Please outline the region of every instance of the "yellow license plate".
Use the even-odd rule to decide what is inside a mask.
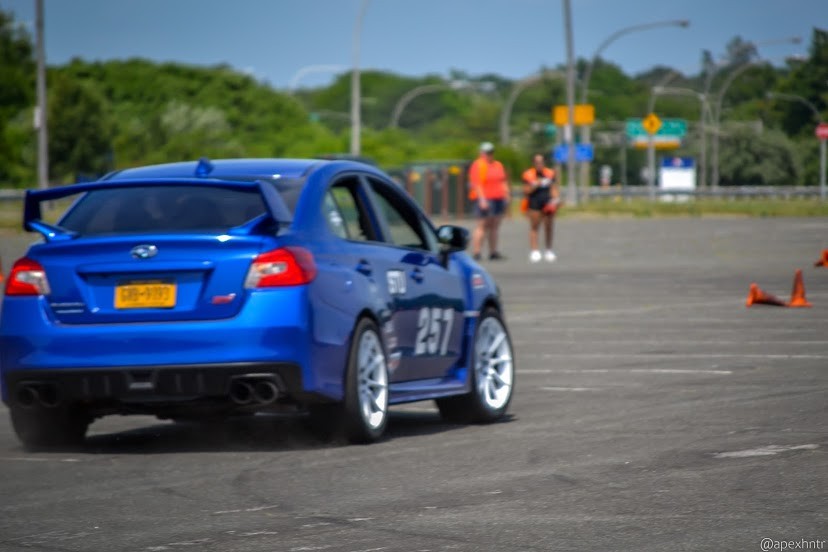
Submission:
[[[116,309],[155,308],[171,308],[176,305],[176,283],[160,281],[147,281],[145,282],[130,282],[117,285],[115,289],[114,305]]]

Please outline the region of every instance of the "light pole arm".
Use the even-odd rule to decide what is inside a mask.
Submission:
[[[565,75],[557,71],[550,71],[544,73],[528,77],[515,84],[501,112],[499,127],[500,143],[506,146],[509,141],[510,135],[509,122],[512,114],[513,106],[520,94],[527,88],[541,81],[547,77],[565,79]]]
[[[805,98],[797,95],[777,92],[767,92],[766,96],[771,99],[777,98],[791,101],[795,101],[807,106],[812,112],[815,119],[821,124],[823,121],[821,114],[814,104]]]
[[[695,96],[700,101],[701,105],[700,122],[703,128],[705,125],[704,117],[709,110],[706,94],[687,88],[679,87],[654,87],[653,92],[654,95],[658,94],[669,95],[680,95]]]
[[[704,101],[705,96],[704,94],[689,88],[677,87],[654,87],[653,92],[659,95],[685,95],[694,96],[701,101]]]
[[[433,84],[429,85],[423,85],[411,90],[401,97],[394,108],[389,126],[392,128],[398,128],[399,120],[405,108],[412,100],[418,96],[426,93],[449,89],[451,89],[451,86],[446,84]]]
[[[333,73],[347,69],[347,67],[343,65],[309,65],[304,67],[303,67],[294,74],[288,84],[288,91],[293,92],[302,78],[309,74],[328,72]]]
[[[723,99],[727,91],[736,78],[747,70],[752,67],[757,66],[756,62],[751,61],[744,64],[733,70],[724,82],[717,96],[715,108],[711,114],[713,117],[713,121],[717,127],[721,117],[721,114]]]
[[[801,37],[796,36],[784,38],[774,39],[757,42],[748,41],[742,44],[733,54],[738,54],[749,49],[753,48],[755,52],[760,46],[764,46],[780,44],[797,44],[801,42]],[[721,67],[728,63],[729,58],[724,58],[717,62],[713,60],[711,65],[708,69],[705,81],[704,92],[705,96],[708,96],[716,74]]]
[[[635,25],[623,28],[609,35],[598,47],[593,55],[584,75],[581,90],[581,103],[587,103],[588,89],[591,76],[594,66],[603,51],[613,42],[622,36],[634,32],[667,26],[675,26],[686,27],[690,24],[688,20],[669,20]]]
[[[662,79],[658,84],[652,87],[649,101],[648,106],[647,114],[654,112],[656,99],[658,92],[662,89],[672,80],[680,74],[674,70],[670,70]]]

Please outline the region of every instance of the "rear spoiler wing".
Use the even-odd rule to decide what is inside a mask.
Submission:
[[[173,185],[178,184],[248,190],[257,189],[262,196],[270,217],[278,226],[290,224],[292,220],[292,214],[277,191],[266,181],[244,182],[186,178],[180,179],[163,178],[159,179],[122,180],[101,181],[77,184],[42,190],[27,190],[24,198],[23,227],[26,231],[39,233],[48,241],[70,240],[76,237],[76,233],[55,224],[49,223],[43,220],[41,203],[53,201],[96,190],[123,188]],[[262,216],[250,222],[231,230],[232,234],[249,234],[262,223]]]

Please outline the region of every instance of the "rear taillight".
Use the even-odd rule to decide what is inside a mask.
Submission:
[[[308,250],[298,247],[286,247],[259,254],[251,264],[245,282],[245,287],[249,289],[300,285],[309,283],[315,278],[317,271],[313,256]]]
[[[39,263],[31,259],[24,257],[15,262],[7,279],[5,293],[8,296],[28,296],[47,295],[50,293],[50,289],[45,271]]]

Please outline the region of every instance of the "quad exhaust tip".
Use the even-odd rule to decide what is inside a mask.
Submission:
[[[258,380],[253,386],[253,396],[254,400],[261,404],[269,404],[273,402],[278,398],[280,393],[278,388],[273,381],[267,380]]]
[[[230,399],[238,405],[254,405],[261,406],[271,404],[277,400],[281,394],[279,387],[274,380],[273,376],[268,375],[266,376],[243,376],[235,378],[231,383],[229,393]]]
[[[31,408],[37,406],[48,408],[54,408],[60,405],[60,396],[56,385],[48,383],[26,383],[18,386],[16,394],[17,403],[24,408]]]

